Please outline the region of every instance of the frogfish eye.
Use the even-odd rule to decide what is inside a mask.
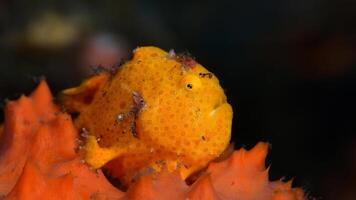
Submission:
[[[202,83],[201,82],[200,78],[194,74],[186,74],[183,78],[181,84],[182,82],[182,85],[186,90],[191,91],[196,90],[200,88]]]

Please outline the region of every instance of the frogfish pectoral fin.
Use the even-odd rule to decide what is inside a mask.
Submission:
[[[92,168],[96,169],[100,168],[113,159],[118,156],[119,156],[125,152],[126,150],[119,148],[117,148],[114,146],[108,148],[102,147],[100,147],[95,136],[90,135],[87,139],[85,146],[85,160]]]

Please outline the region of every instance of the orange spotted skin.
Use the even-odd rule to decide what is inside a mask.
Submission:
[[[200,169],[213,159],[219,156],[229,144],[231,134],[232,108],[229,104],[216,76],[189,57],[172,54],[155,47],[142,47],[135,50],[133,58],[118,69],[114,75],[104,80],[93,96],[91,103],[85,107],[81,106],[78,110],[80,114],[75,122],[78,129],[83,130],[88,135],[85,146],[87,163],[96,168],[100,168],[108,162],[113,160],[110,165],[120,168],[120,173],[115,174],[128,183],[137,173],[149,167],[159,171],[163,166],[170,171],[178,170],[183,179]],[[64,91],[63,95],[67,95],[65,105],[74,100],[70,98],[75,93],[76,88],[69,89],[72,93]],[[78,88],[78,93],[85,91],[85,84]]]

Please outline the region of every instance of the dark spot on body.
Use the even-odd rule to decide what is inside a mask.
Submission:
[[[213,76],[213,74],[209,72],[207,73],[199,73],[199,76],[202,78],[208,77],[210,80]]]
[[[192,89],[193,87],[194,86],[190,83],[186,85],[188,89]]]

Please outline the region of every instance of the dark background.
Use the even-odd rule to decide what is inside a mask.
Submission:
[[[130,0],[108,1],[56,1],[52,0],[46,1],[17,1],[1,0],[0,5],[0,99],[3,107],[5,98],[15,99],[22,93],[28,94],[35,87],[38,76],[45,76],[55,94],[62,89],[77,85],[90,73],[90,66],[100,65],[110,66],[129,56],[131,51],[137,46],[154,45],[167,50],[188,51],[202,64],[218,76],[234,109],[233,140],[237,146],[251,148],[260,140],[270,142],[272,147],[268,158],[267,165],[271,164],[270,176],[274,180],[284,176],[288,179],[294,178],[294,184],[303,188],[315,199],[356,199],[356,138],[355,134],[356,110],[356,1],[340,0],[285,0],[267,1],[259,0],[241,1],[134,1]]]

